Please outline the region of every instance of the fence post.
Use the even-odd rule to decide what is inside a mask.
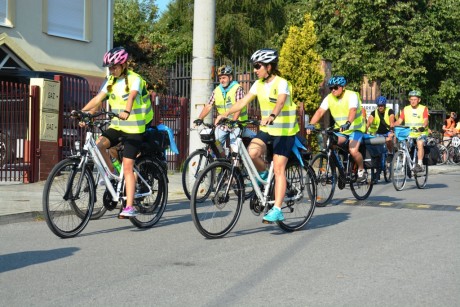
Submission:
[[[184,98],[180,98],[180,112],[181,116],[180,127],[179,142],[180,146],[179,151],[179,158],[177,161],[176,169],[179,170],[182,163],[188,155],[188,147],[189,149],[188,143],[189,139],[188,135],[189,127],[189,118],[188,113],[189,99],[182,97]]]
[[[31,183],[39,181],[40,148],[39,138],[40,126],[40,86],[31,86],[30,109],[30,143],[29,150],[30,164],[28,180],[30,184]]]

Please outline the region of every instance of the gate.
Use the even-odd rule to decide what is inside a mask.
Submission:
[[[0,181],[19,182],[34,182],[38,180],[38,158],[36,150],[39,146],[38,142],[39,134],[39,88],[36,86],[29,87],[27,83],[15,83],[2,81],[0,84]]]

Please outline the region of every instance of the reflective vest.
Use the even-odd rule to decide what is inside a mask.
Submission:
[[[375,110],[375,115],[372,123],[369,128],[368,133],[371,134],[375,134],[375,133],[378,129],[380,125],[380,118],[378,109]],[[390,108],[385,108],[384,116],[384,120],[388,127],[390,126],[389,113]]]
[[[236,81],[232,81],[232,82],[227,88],[225,92],[222,91],[223,88],[220,86],[216,87],[214,91],[215,104],[218,114],[222,114],[231,108],[232,105],[236,103],[236,93],[239,87],[241,87]],[[244,107],[241,111],[238,120],[244,121],[248,119],[247,107]],[[233,115],[229,115],[228,118],[233,119]]]
[[[288,86],[290,95],[288,95],[281,111],[274,121],[272,125],[260,126],[260,130],[274,136],[291,136],[296,134],[299,130],[297,119],[297,106],[292,100],[292,86],[290,82],[288,82]],[[269,95],[267,96],[265,88],[265,82],[261,79],[257,80],[257,98],[260,106],[262,118],[266,118],[272,113],[278,98],[278,86],[282,78],[276,75],[272,83],[269,91]]]
[[[403,109],[404,115],[404,120],[405,126],[414,127],[416,128],[423,127],[424,123],[423,114],[426,107],[426,106],[418,104],[416,109],[412,108],[412,106],[408,105]],[[422,135],[428,135],[428,131],[427,129],[423,132],[415,132],[411,131],[409,135],[409,137],[413,138],[417,138]]]
[[[140,91],[134,99],[132,109],[127,120],[121,120],[117,118],[113,118],[109,127],[110,128],[132,134],[141,133],[145,133],[145,127],[153,118],[153,111],[149,93],[148,93],[145,80],[138,74],[128,70],[127,76],[128,86],[133,83],[136,78],[140,78]],[[123,88],[123,92],[118,93],[112,92],[108,93],[109,101],[112,112],[118,114],[122,112],[126,109],[126,104],[129,94]],[[108,85],[114,84],[115,78],[111,75],[108,80]]]
[[[358,99],[358,104],[356,113],[355,118],[348,129],[340,133],[348,135],[355,131],[365,132],[365,128],[366,130],[364,119],[361,111],[362,105],[361,99],[358,93],[348,90],[344,90],[343,95],[339,102],[338,98],[331,94],[327,96],[329,108],[333,117],[335,121],[335,128],[339,128],[343,125],[348,121],[349,107],[349,102],[350,98],[353,94],[357,95]]]

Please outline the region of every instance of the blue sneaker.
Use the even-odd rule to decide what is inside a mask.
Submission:
[[[275,222],[282,221],[284,220],[284,216],[281,210],[274,208],[272,208],[263,218],[263,222],[266,223],[271,223]]]
[[[260,175],[261,179],[266,180],[268,177],[268,171],[262,171],[264,172],[259,172],[259,177]],[[263,184],[258,180],[256,179],[257,180],[257,184],[260,186]]]

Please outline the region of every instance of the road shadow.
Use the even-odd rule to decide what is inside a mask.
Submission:
[[[63,248],[48,250],[35,251],[31,251],[21,252],[3,255],[0,255],[0,273],[11,271],[33,265],[53,261],[67,257],[71,256],[80,249],[75,247],[69,247],[67,248]]]

